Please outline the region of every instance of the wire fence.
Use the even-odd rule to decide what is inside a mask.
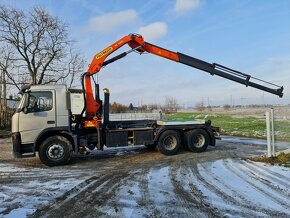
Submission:
[[[278,140],[283,140],[290,141],[290,106],[288,105],[286,106],[277,106],[273,107],[274,111],[274,128],[275,138]]]
[[[110,121],[114,121],[131,120],[158,120],[162,119],[162,113],[118,113],[114,114],[110,114]]]

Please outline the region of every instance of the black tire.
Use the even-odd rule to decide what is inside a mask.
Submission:
[[[181,144],[181,138],[179,133],[173,130],[167,130],[161,134],[158,140],[157,147],[159,151],[163,154],[168,155],[174,155],[180,150]]]
[[[42,144],[40,145],[39,150],[39,157],[42,162],[43,163],[48,166],[54,166],[67,164],[70,160],[72,155],[72,151],[73,151],[71,142],[66,138],[62,136],[51,136],[44,140]]]
[[[207,148],[209,144],[209,137],[206,131],[202,129],[197,129],[186,132],[184,135],[184,140],[185,144],[190,151],[195,152],[204,152]]]

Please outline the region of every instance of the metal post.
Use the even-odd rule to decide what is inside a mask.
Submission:
[[[271,152],[272,150],[272,156],[274,157],[276,156],[275,149],[275,140],[274,136],[275,138],[274,123],[274,109],[272,108],[270,109],[271,121],[271,143],[272,147]]]
[[[266,126],[267,142],[267,157],[271,157],[272,156],[271,153],[271,132],[270,127],[271,129],[270,122],[270,115],[269,111],[266,111],[265,116],[266,114]]]

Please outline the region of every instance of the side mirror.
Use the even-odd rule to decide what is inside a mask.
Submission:
[[[27,114],[28,113],[29,99],[29,93],[25,93],[24,96],[24,100],[23,109],[22,110],[24,114]]]
[[[26,107],[24,107],[23,110],[22,110],[24,114],[27,114],[28,112],[28,108]]]

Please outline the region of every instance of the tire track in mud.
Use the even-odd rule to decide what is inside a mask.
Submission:
[[[39,164],[37,168],[32,168],[31,165],[17,171],[18,167],[10,174],[1,173],[0,165],[0,179],[5,179],[7,185],[10,181],[21,184],[33,180],[44,182],[55,179],[61,182],[67,178],[82,178],[81,182],[70,190],[64,193],[60,191],[58,196],[63,193],[59,198],[49,199],[50,203],[46,206],[41,206],[31,217],[126,217],[126,209],[132,210],[134,215],[145,217],[173,217],[180,212],[180,217],[225,217],[229,216],[252,217],[260,214],[273,217],[287,217],[288,214],[269,208],[261,208],[259,204],[248,199],[243,199],[247,195],[230,189],[232,184],[224,181],[224,189],[221,189],[222,180],[218,181],[220,173],[206,176],[209,166],[208,162],[213,162],[219,159],[242,156],[246,156],[251,152],[256,152],[256,146],[248,151],[248,147],[242,149],[228,150],[232,147],[221,145],[216,149],[200,154],[182,153],[175,156],[167,157],[161,155],[157,152],[143,150],[136,152],[107,152],[110,154],[98,154],[92,157],[83,158],[75,158],[72,164],[61,168],[46,168]],[[168,187],[158,182],[163,180],[159,176],[160,169],[169,167],[164,177],[170,186],[168,193],[163,192]],[[226,168],[225,173],[238,178],[252,190],[252,186],[243,181],[250,178],[237,176]],[[273,177],[287,184],[289,178],[274,172]],[[131,190],[133,194],[126,194],[127,190]],[[216,205],[224,205],[223,209]],[[255,178],[254,182],[261,183]],[[260,166],[253,166],[265,170]],[[238,169],[240,166],[234,162]],[[277,182],[271,178],[269,181]],[[161,197],[160,202],[156,198]],[[215,202],[216,198],[221,202]],[[261,194],[255,190],[256,194]],[[17,161],[16,165],[20,165]]]
[[[261,216],[261,214],[264,214],[264,216],[269,215],[273,216],[273,218],[276,214],[276,212],[274,212],[271,210],[264,208],[260,207],[257,205],[253,205],[254,202],[251,201],[247,199],[247,197],[230,185],[225,183],[225,181],[223,180],[212,171],[210,167],[213,163],[207,163],[203,164],[199,164],[199,167],[203,169],[206,172],[210,172],[206,175],[210,178],[211,178],[210,181],[213,181],[216,185],[217,183],[219,184],[225,188],[227,188],[222,192],[228,192],[229,191],[234,194],[232,195],[240,199],[240,206],[252,212],[251,216],[255,215],[256,216]]]
[[[116,161],[110,161],[105,165],[113,167],[108,171],[102,170],[94,173],[105,175],[101,178],[92,177],[86,181],[92,180],[89,185],[84,182],[85,189],[84,187],[82,191],[78,186],[75,187],[75,191],[70,191],[57,200],[45,207],[39,208],[31,217],[55,216],[54,215],[58,216],[73,217],[78,217],[87,216],[87,214],[98,217],[101,216],[110,216],[105,212],[101,211],[102,207],[109,205],[113,207],[115,211],[111,211],[112,216],[120,216],[120,212],[122,209],[122,205],[117,203],[114,198],[119,187],[123,186],[129,178],[133,181],[136,179],[136,175],[140,177],[140,169],[145,168],[152,167],[152,163],[154,166],[155,158],[150,163],[145,159],[141,159],[135,156],[132,156],[133,160],[130,158],[120,158],[121,164],[117,164]],[[100,211],[98,208],[94,208],[95,205],[101,206]],[[99,186],[103,187],[102,189],[95,191]],[[159,214],[159,211],[155,209],[155,214]],[[89,197],[89,195],[93,195],[98,197]],[[134,171],[138,168],[139,172]],[[69,200],[65,199],[69,196]],[[83,202],[85,203],[78,203]]]
[[[173,188],[169,177],[169,166],[163,162],[163,164],[161,165],[155,166],[153,167],[151,166],[149,171],[146,176],[146,177],[148,184],[148,194],[150,201],[152,201],[155,207],[159,212],[160,210],[160,215],[157,217],[184,217],[184,211],[180,210],[181,208],[179,207],[177,199],[173,192]]]
[[[224,209],[224,210],[220,208],[220,210],[226,213],[234,214],[240,216],[244,217],[248,217],[249,216],[248,212],[245,212],[244,208],[251,209],[248,205],[240,202],[240,201],[236,199],[232,196],[226,193],[222,190],[214,185],[210,182],[205,179],[200,173],[198,168],[197,165],[192,166],[194,167],[190,167],[191,173],[197,177],[198,181],[202,183],[207,189],[214,193],[219,197],[225,202],[228,204],[235,206],[235,209],[231,208]]]
[[[180,201],[181,202],[181,206],[186,210],[187,214],[190,217],[197,217],[204,216],[205,214],[209,217],[222,217],[222,214],[221,214],[216,210],[210,207],[209,203],[204,201],[206,200],[202,198],[202,194],[198,189],[194,187],[195,186],[189,188],[191,188],[191,193],[184,189],[183,184],[180,183],[182,182],[177,180],[178,176],[178,171],[181,171],[181,168],[174,167],[172,168],[171,166],[170,171],[170,178],[174,188],[174,192],[176,196]]]
[[[243,164],[244,162],[240,160],[236,161],[239,163],[241,167],[239,167],[241,176],[243,174],[248,177],[253,178],[251,179],[257,180],[265,185],[269,189],[270,189],[279,195],[278,198],[274,196],[270,195],[272,197],[276,199],[276,202],[280,203],[281,205],[288,206],[287,210],[288,209],[290,209],[290,205],[286,205],[288,204],[283,200],[287,200],[286,201],[289,199],[289,195],[287,195],[284,191],[279,188],[277,188],[274,184],[267,180],[261,177],[254,172],[248,168]],[[261,192],[262,191],[264,190],[265,193],[270,194],[267,190],[268,189],[263,189],[259,188]],[[228,163],[228,160],[224,160],[227,161]],[[230,160],[231,162],[233,161],[231,160]],[[235,166],[234,166],[235,168],[237,167]]]
[[[151,198],[148,185],[149,185],[148,180],[148,174],[150,167],[145,167],[141,168],[137,166],[129,172],[129,176],[127,178],[120,181],[120,184],[114,193],[114,209],[116,210],[111,213],[106,213],[112,217],[141,217],[139,216],[146,217],[161,217],[162,212],[158,210],[154,202]],[[106,211],[109,209],[110,205],[106,205],[105,209]]]
[[[82,193],[86,192],[89,188],[97,183],[100,185],[106,181],[106,180],[105,176],[102,177],[92,176],[70,190],[65,193],[61,196],[55,199],[52,203],[53,204],[48,205],[36,210],[37,211],[30,216],[33,217],[44,217],[51,216],[50,212],[56,212],[56,210],[74,199],[78,198]]]
[[[280,182],[287,185],[290,190],[290,187],[289,182],[290,178],[278,173],[267,168],[268,167],[261,166],[257,164],[254,164],[256,163],[249,160],[246,160],[245,163],[252,166],[252,167],[257,169],[265,173],[266,174],[267,174],[272,178],[278,181],[279,182]]]
[[[269,189],[270,190],[274,193],[271,196],[276,199],[276,202],[278,202],[282,205],[289,210],[290,210],[290,202],[289,200],[290,198],[288,190],[284,190],[277,186],[273,183],[266,179],[261,177],[261,176],[254,171],[251,170],[243,164],[244,163],[240,161],[241,168],[240,166],[241,172],[242,173],[253,179],[258,181],[267,187],[266,189],[262,189],[260,190],[265,190],[265,193],[269,193]]]
[[[237,168],[235,165],[235,164],[230,165],[229,163],[229,159],[225,159],[227,160],[223,160],[223,164],[225,168],[233,174],[240,178],[246,183],[250,185],[252,187],[257,191],[263,195],[267,198],[276,203],[282,207],[290,211],[290,205],[288,204],[282,199],[275,197],[272,193],[265,189],[263,189],[257,185],[253,182],[249,181],[250,180],[246,178],[249,177],[250,177],[256,180],[258,178],[253,178],[251,174],[249,174],[246,170],[242,170],[242,168]],[[280,211],[276,211],[275,215],[279,214],[279,215],[283,217],[288,215],[285,213]],[[267,186],[270,188],[272,187]],[[273,211],[275,211],[274,208]],[[281,196],[281,191],[280,194]]]
[[[280,179],[285,181],[288,182],[290,178],[283,175],[281,175],[281,174],[269,169],[268,167],[256,164],[254,164],[255,162],[248,160],[245,161],[249,163],[250,163],[254,166],[263,170],[264,171],[269,173],[278,177],[280,177]]]
[[[143,168],[140,175],[137,177],[138,183],[140,189],[141,195],[141,199],[138,200],[137,203],[139,205],[146,208],[148,214],[144,215],[146,217],[161,217],[162,212],[157,209],[156,206],[149,193],[149,184],[147,176],[149,174],[150,168]]]
[[[23,168],[15,167],[15,165],[9,164],[1,164],[0,162],[0,181],[7,179],[19,181],[18,180],[26,179],[28,178],[33,180],[36,179],[40,179],[44,178],[51,177],[59,179],[64,178],[72,178],[76,176],[74,175],[81,175],[85,173],[84,170],[76,169],[70,169],[70,172],[66,171],[62,168],[57,167],[55,168],[48,168],[42,169],[44,168],[27,167]]]
[[[251,163],[244,161],[243,167],[247,168],[252,175],[261,182],[269,186],[273,189],[278,189],[281,194],[286,195],[287,198],[290,198],[289,193],[290,187],[289,180],[288,183],[287,183],[277,177],[273,176],[266,172],[261,169],[258,169],[254,167]],[[274,185],[274,184],[267,180],[268,179],[269,179],[278,183],[278,185],[281,185],[285,187],[284,191],[287,191],[288,193],[288,194],[281,192],[281,188]],[[256,174],[258,173],[259,175]],[[265,178],[262,178],[263,177]]]
[[[151,169],[156,169],[164,167],[164,162],[160,167],[154,167],[147,165],[142,168],[138,165],[134,167],[130,166],[131,172],[125,167],[120,167],[121,170],[116,173],[113,173],[116,169],[112,171],[113,176],[107,175],[97,178],[96,176],[89,179],[85,182],[83,186],[77,187],[75,191],[70,191],[64,194],[61,199],[53,203],[53,205],[47,208],[41,208],[32,216],[39,217],[44,215],[51,216],[62,214],[63,216],[74,217],[88,216],[88,215],[97,217],[102,216],[120,217],[124,208],[133,208],[129,201],[119,202],[115,199],[117,191],[119,187],[124,187],[124,183],[129,180],[139,185],[141,197],[129,196],[119,196],[118,200],[124,200],[128,199],[137,202],[137,207],[135,211],[142,211],[144,217],[162,217],[167,212],[158,209],[158,205],[155,204],[149,191],[148,182],[148,174]],[[225,214],[233,214],[243,216],[253,215],[258,213],[252,213],[255,209],[273,215],[278,215],[272,211],[261,210],[257,207],[253,207],[248,201],[240,202],[243,196],[235,195],[239,198],[233,198],[231,195],[225,194],[226,190],[219,190],[219,188],[205,180],[200,173],[200,169],[196,165],[189,168],[186,166],[170,164],[169,178],[174,188],[174,197],[179,200],[177,202],[189,217],[196,217],[197,213],[205,214],[209,217],[221,217]],[[193,184],[188,184],[191,191],[187,191],[182,184],[182,177],[178,178],[178,173],[182,170],[186,175],[189,171],[194,176],[209,190],[213,192],[227,203],[236,206],[237,209],[218,210],[210,205],[199,189]],[[130,173],[135,169],[142,170],[134,174]],[[104,204],[106,208],[114,208],[110,211],[104,210]],[[43,209],[46,213],[39,213]],[[100,209],[94,207],[97,205],[100,206]],[[105,189],[108,193],[103,193]],[[246,213],[241,211],[246,209]],[[79,200],[84,203],[78,203]],[[70,211],[64,213],[61,211]],[[130,163],[126,161],[126,165]],[[111,198],[111,202],[107,201]],[[139,210],[139,206],[143,209]],[[230,188],[226,186],[227,190]],[[91,195],[95,197],[88,197]]]
[[[43,208],[38,209],[31,217],[60,217],[58,216],[67,217],[87,217],[85,216],[94,217],[106,216],[109,215],[95,207],[103,206],[105,203],[109,203],[113,207],[116,212],[121,210],[114,201],[114,196],[118,187],[122,186],[123,182],[124,181],[135,175],[133,174],[113,172],[112,174],[108,174],[98,178],[99,177],[94,176],[88,179],[84,182],[77,186],[54,201],[53,204]]]
[[[15,176],[13,171],[13,175],[12,173],[3,175],[0,174],[0,184],[14,183],[18,183],[24,180],[28,181],[38,181],[36,180],[43,181],[49,179],[57,180],[62,181],[60,180],[72,179],[76,177],[76,176],[80,177],[84,177],[88,175],[87,174],[83,172],[76,172],[78,173],[73,172],[69,174],[65,175],[61,175],[61,173],[57,174],[51,174],[51,172],[46,172],[46,174],[37,174],[39,172],[31,173],[27,174],[22,172],[14,172],[20,174]]]

